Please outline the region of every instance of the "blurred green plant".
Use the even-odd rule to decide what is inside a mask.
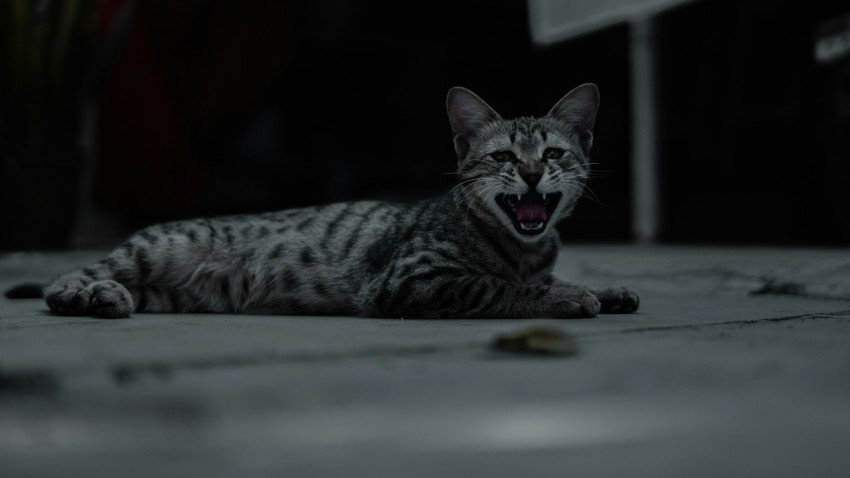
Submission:
[[[0,249],[22,249],[62,247],[67,244],[77,211],[80,172],[82,168],[80,149],[81,116],[83,96],[81,87],[89,74],[95,34],[95,10],[100,2],[92,0],[0,0],[0,217],[5,225],[0,231]]]
[[[6,142],[30,149],[53,139],[54,133],[63,134],[69,120],[73,123],[79,97],[77,89],[85,68],[85,58],[94,38],[94,12],[98,0],[2,0],[0,4],[0,30],[3,36],[2,60],[5,80],[0,79],[2,88],[3,128]]]

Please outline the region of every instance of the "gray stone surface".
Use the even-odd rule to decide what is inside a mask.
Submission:
[[[850,469],[850,259],[848,250],[676,248],[665,247],[569,246],[561,255],[557,275],[596,284],[628,285],[642,294],[641,311],[632,315],[609,315],[587,320],[547,320],[574,335],[580,352],[572,357],[513,356],[490,351],[487,344],[497,334],[529,324],[522,320],[403,320],[315,317],[138,314],[125,321],[51,316],[41,301],[0,299],[0,477],[75,476],[474,476],[697,476],[845,477]],[[74,265],[84,264],[98,253],[76,252],[57,254],[13,253],[0,257],[0,289],[27,280],[42,281]]]

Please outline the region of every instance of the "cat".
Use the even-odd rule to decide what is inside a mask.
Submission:
[[[601,313],[631,313],[638,309],[639,297],[624,287],[593,290],[556,279],[551,273],[561,244],[554,224],[570,215],[583,190],[589,171],[589,156],[600,95],[595,84],[584,84],[571,91],[556,103],[545,117],[504,119],[472,91],[457,86],[448,92],[447,109],[458,159],[459,185],[441,197],[409,204],[369,201],[340,203],[260,214],[189,220],[153,225],[136,233],[99,262],[63,275],[44,288],[43,295],[54,314],[122,318],[138,312],[331,315],[426,318],[589,318]]]

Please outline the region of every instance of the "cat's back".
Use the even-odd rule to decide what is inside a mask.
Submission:
[[[307,267],[314,262],[335,263],[351,254],[366,242],[370,242],[404,216],[406,205],[380,201],[352,201],[254,214],[225,216],[189,221],[182,227],[204,230],[207,239],[217,245],[216,250],[223,253],[236,253],[265,254],[272,261],[280,258],[285,251],[297,251]]]

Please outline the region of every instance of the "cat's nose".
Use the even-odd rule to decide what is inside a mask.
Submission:
[[[526,174],[521,173],[520,175],[523,179],[528,185],[530,189],[534,189],[539,182],[543,173],[535,172],[533,173],[524,173]]]
[[[539,182],[543,173],[543,165],[537,161],[524,163],[518,167],[518,172],[520,176],[528,185],[531,190],[533,190]]]

